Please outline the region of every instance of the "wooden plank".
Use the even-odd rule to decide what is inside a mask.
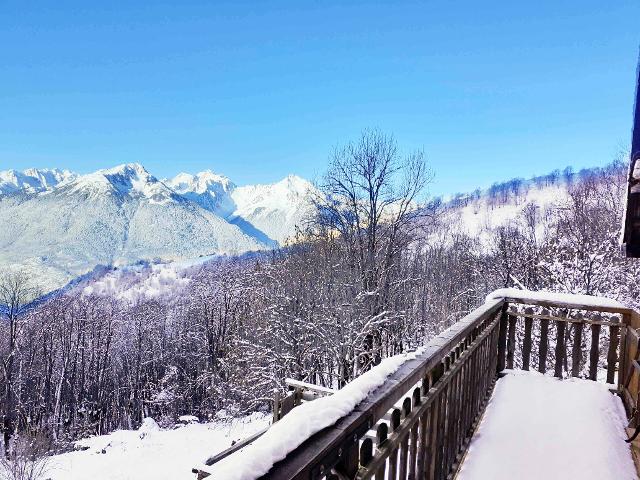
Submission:
[[[507,340],[508,320],[506,308],[506,303],[501,313],[500,319],[499,330],[498,350],[498,354],[497,371],[500,372],[505,369],[506,365],[506,346]]]
[[[400,447],[398,443],[398,446],[394,447],[391,454],[389,456],[389,473],[388,480],[396,480],[397,476],[398,465],[398,452]],[[391,426],[392,433],[397,433],[399,429],[401,422],[401,411],[398,409],[394,409],[391,416],[390,426]]]
[[[556,326],[557,335],[555,353],[555,371],[554,375],[558,378],[562,378],[563,366],[565,356],[566,352],[565,339],[566,322],[557,321],[555,322]]]
[[[430,418],[429,423],[430,427],[429,438],[429,443],[430,447],[428,451],[426,474],[426,478],[431,479],[435,479],[436,463],[436,453],[440,446],[438,431],[437,427],[439,423],[439,403],[435,401],[430,411]]]
[[[274,394],[272,412],[272,423],[273,423],[277,422],[280,418],[280,401],[281,397],[280,390],[277,388],[274,389]]]
[[[600,350],[599,341],[600,337],[601,325],[597,324],[593,324],[591,327],[591,331],[592,335],[590,353],[589,379],[595,381],[597,380],[597,376],[599,360]]]
[[[553,308],[555,307],[560,308],[575,309],[589,311],[595,311],[607,313],[629,314],[633,312],[633,310],[627,307],[612,307],[593,305],[588,305],[584,303],[576,302],[537,300],[527,300],[515,297],[506,297],[503,299],[506,303],[513,304],[534,305],[549,308]]]
[[[251,443],[264,434],[268,429],[268,427],[238,442],[232,446],[219,453],[212,456],[207,459],[204,463],[207,466],[211,466],[223,459],[239,450],[245,446]]]
[[[548,348],[548,340],[549,320],[543,319],[540,322],[540,327],[541,335],[540,333],[539,356],[539,362],[538,371],[542,373],[546,373],[546,368]]]
[[[406,480],[407,476],[408,452],[408,435],[406,435],[401,443],[400,458],[400,462],[398,474],[398,480]],[[403,404],[403,418],[406,419],[410,415],[411,411],[411,402],[410,398],[405,398]]]
[[[360,460],[359,456],[360,454],[357,441],[348,446],[341,456],[336,466],[336,470],[348,478],[353,478],[356,474],[359,468],[359,464]]]
[[[578,377],[580,373],[581,364],[582,356],[582,341],[583,323],[575,323],[573,326],[574,331],[574,335],[572,349],[572,360],[571,377]],[[575,315],[579,318],[582,316],[579,314]]]
[[[365,438],[362,442],[360,449],[360,464],[363,468],[369,465],[373,458],[373,441],[369,438]]]
[[[514,367],[515,344],[516,336],[516,326],[517,316],[509,314],[508,317],[508,332],[507,355],[507,369],[513,369]]]
[[[609,326],[614,325],[620,325],[620,321],[614,317],[610,320],[606,320],[601,317],[596,317],[600,319],[596,319],[594,315],[594,319],[584,318],[579,319],[571,317],[560,317],[558,316],[532,313],[531,318],[539,320],[549,320],[555,322],[575,323],[592,324],[597,324]]]
[[[416,469],[417,449],[417,445],[419,424],[415,423],[412,427],[409,436],[409,444],[408,467],[408,479],[416,479]]]
[[[620,348],[618,362],[619,362],[618,375],[618,392],[621,392],[624,382],[624,372],[627,367],[629,362],[627,358],[629,347],[627,339],[630,337],[627,333],[629,329],[628,327],[631,322],[631,315],[626,313],[623,317],[623,324],[621,328],[620,335]]]
[[[533,309],[529,307],[525,309],[525,326],[523,342],[523,348],[522,352],[523,356],[523,370],[528,371],[530,368],[530,360],[532,345],[532,328],[533,320],[531,316],[533,313]]]
[[[428,422],[430,414],[430,410],[428,409],[420,416],[419,426],[420,430],[419,435],[419,443],[417,465],[417,478],[424,478],[425,476],[427,461],[427,444],[428,430],[429,426]]]
[[[615,379],[616,366],[618,358],[617,349],[619,341],[620,326],[610,326],[610,338],[608,351],[607,358],[607,383],[614,383]]]
[[[379,449],[384,448],[387,441],[388,435],[388,425],[385,423],[379,423],[376,434],[377,440],[377,448]],[[380,466],[376,470],[375,476],[375,480],[386,480],[386,462],[382,462]]]
[[[438,479],[442,477],[443,473],[442,468],[442,464],[445,448],[445,426],[448,406],[446,402],[446,395],[442,394],[438,398],[439,411],[438,424],[436,427],[438,430],[438,435],[439,441],[435,455],[435,459],[434,478]]]
[[[447,403],[450,412],[447,417],[446,432],[445,437],[446,447],[444,459],[443,471],[448,474],[451,459],[454,454],[455,442],[455,425],[457,404],[456,397],[456,381],[457,375],[454,375],[449,385],[449,388],[447,392]]]
[[[284,382],[288,386],[294,388],[298,388],[328,395],[330,395],[336,392],[336,390],[331,388],[325,387],[304,382],[289,378],[285,378]]]
[[[296,398],[297,396],[295,391],[283,398],[280,403],[281,407],[279,417],[280,419],[292,410],[295,406]]]

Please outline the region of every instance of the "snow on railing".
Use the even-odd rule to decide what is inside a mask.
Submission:
[[[487,301],[499,299],[517,299],[523,302],[534,303],[545,303],[559,305],[563,304],[570,305],[611,310],[628,309],[625,305],[616,300],[604,297],[579,294],[559,293],[555,292],[539,291],[522,290],[510,288],[503,288],[491,292],[486,298]]]
[[[208,473],[215,479],[236,480],[255,480],[269,471],[275,463],[281,460],[314,434],[331,425],[349,413],[374,390],[385,383],[386,379],[408,360],[415,358],[422,352],[419,348],[417,351],[398,355],[385,359],[381,363],[329,396],[298,406],[267,430],[262,436],[240,451],[209,467],[201,467],[201,471]]]

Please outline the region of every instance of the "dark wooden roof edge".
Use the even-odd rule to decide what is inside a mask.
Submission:
[[[636,160],[640,158],[640,52],[638,62],[636,76],[637,80],[636,87],[636,94],[634,108],[634,124],[632,134],[632,141],[631,154],[632,160]]]
[[[637,79],[636,86],[636,93],[634,107],[634,115],[628,177],[626,205],[622,240],[624,253],[627,257],[640,258],[640,192],[634,193],[632,190],[634,186],[640,187],[640,179],[634,178],[635,165],[640,159],[640,54],[636,74]]]

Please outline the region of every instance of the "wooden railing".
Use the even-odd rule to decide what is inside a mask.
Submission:
[[[639,337],[636,331],[640,326],[640,314],[623,307],[510,297],[493,300],[475,310],[430,342],[420,356],[407,362],[349,414],[330,427],[314,435],[272,468],[263,478],[280,480],[303,479],[447,479],[455,476],[498,377],[505,368],[536,369],[562,378],[571,376],[610,382],[612,391],[621,395],[631,424],[636,422],[640,365],[637,358]]]
[[[415,359],[408,361],[353,411],[333,426],[316,434],[271,469],[264,478],[282,479],[397,478],[446,478],[447,474],[455,469],[461,458],[462,445],[467,445],[495,381],[500,320],[504,301],[494,301],[479,308],[427,344],[423,353]]]

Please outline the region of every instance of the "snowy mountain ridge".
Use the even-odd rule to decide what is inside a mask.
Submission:
[[[172,201],[180,201],[179,196],[165,184],[152,175],[138,163],[120,165],[109,169],[102,169],[90,174],[78,176],[52,189],[47,189],[47,192],[56,192],[57,194],[84,193],[89,196],[110,195],[126,195],[139,198],[145,198],[152,202],[161,203]]]
[[[275,184],[238,187],[226,177],[209,171],[192,174],[182,173],[170,180],[159,180],[139,164],[130,163],[81,175],[65,170],[31,169],[20,172],[13,170],[0,172],[0,217],[6,220],[6,226],[0,232],[0,269],[7,267],[25,268],[38,278],[45,291],[56,288],[100,265],[124,265],[140,261],[175,261],[211,255],[234,255],[271,248],[284,244],[302,222],[309,209],[308,194],[314,188],[311,183],[297,176],[290,176]]]
[[[31,194],[46,191],[51,189],[57,185],[66,181],[74,179],[77,175],[67,170],[53,169],[40,169],[30,168],[23,171],[10,170],[4,171],[0,171],[0,196],[18,193],[24,193]]]

